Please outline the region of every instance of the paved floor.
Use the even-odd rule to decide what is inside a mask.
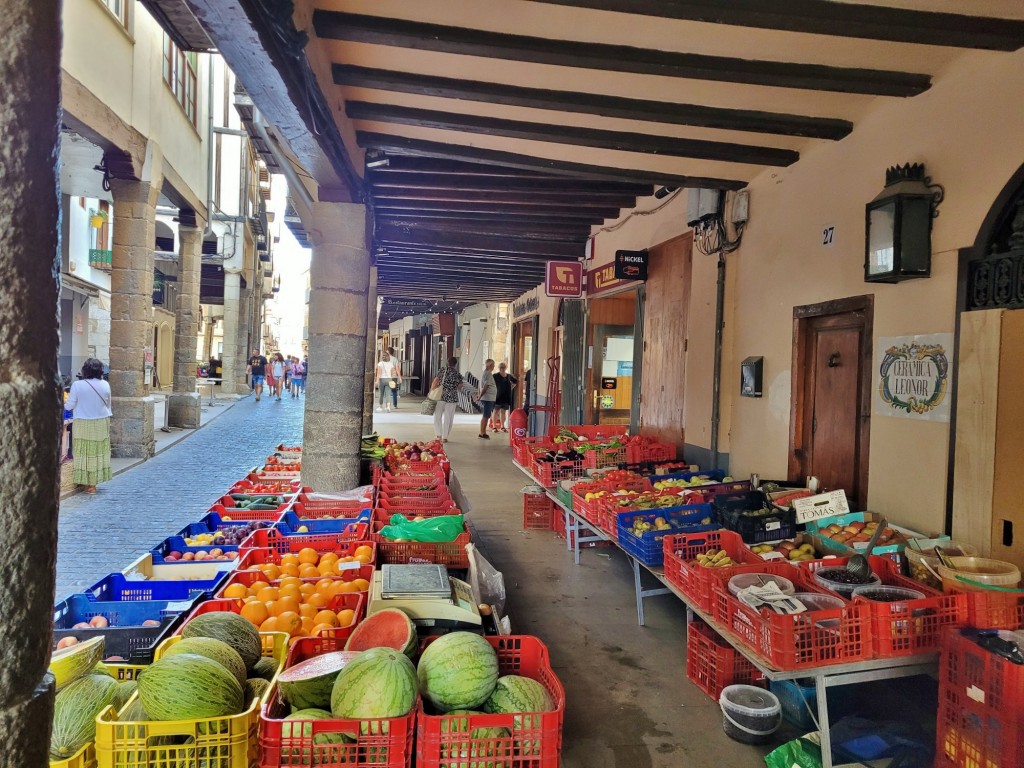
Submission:
[[[110,572],[120,570],[165,538],[204,515],[212,502],[250,469],[264,460],[279,443],[299,444],[302,437],[303,399],[263,400],[258,403],[250,396],[227,408],[215,408],[217,419],[149,459],[115,476],[94,495],[80,493],[62,501],[60,510],[56,594],[59,599],[89,586]]]

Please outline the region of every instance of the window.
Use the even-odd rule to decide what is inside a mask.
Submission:
[[[99,0],[100,3],[106,6],[111,13],[118,19],[123,26],[127,29],[129,24],[128,11],[130,0]]]
[[[197,80],[198,58],[196,53],[181,51],[177,46],[165,33],[163,39],[163,78],[194,127],[197,122]]]

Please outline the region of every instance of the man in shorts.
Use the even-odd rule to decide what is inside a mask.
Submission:
[[[493,373],[496,362],[492,359],[486,359],[485,367],[480,379],[480,389],[475,397],[481,406],[482,414],[479,439],[491,439],[487,432],[487,427],[490,420],[497,394],[496,385]]]
[[[259,350],[254,348],[248,364],[248,372],[251,377],[251,382],[254,388],[256,401],[260,401],[263,389],[268,362],[267,358],[259,353]]]

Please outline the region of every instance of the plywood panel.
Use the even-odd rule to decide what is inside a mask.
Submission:
[[[648,273],[646,304],[644,312],[644,328],[640,414],[641,432],[675,445],[681,452],[684,444],[684,420],[687,320],[689,309],[692,248],[692,236],[688,233],[651,249]]]
[[[1021,470],[1021,458],[1024,454],[1024,400],[1019,396],[1024,377],[1024,310],[1003,311],[1000,338],[1000,353],[998,377],[998,403],[996,411],[996,429],[992,507],[991,554],[994,558],[1009,561],[1024,569],[1024,474]]]
[[[991,539],[993,482],[994,477],[1000,353],[1000,342],[1002,310],[964,312],[961,317],[960,348],[958,367],[956,445],[954,469],[953,520],[953,538],[976,545],[984,555],[989,552]]]
[[[589,309],[590,315],[589,320],[590,326],[603,325],[632,326],[635,321],[635,310],[636,296],[633,290],[611,297],[594,299],[590,304]]]

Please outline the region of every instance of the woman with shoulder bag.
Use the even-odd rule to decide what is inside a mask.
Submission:
[[[458,391],[465,386],[464,380],[458,369],[458,359],[454,356],[449,358],[447,366],[441,369],[433,380],[431,385],[432,389],[441,387],[441,395],[434,413],[435,437],[447,443],[451,431],[458,402]]]
[[[110,386],[103,378],[103,364],[98,359],[90,358],[84,362],[79,380],[71,385],[65,409],[73,412],[73,480],[87,493],[97,493],[97,484],[111,479],[111,449],[109,431],[109,421],[112,414],[112,399]]]

